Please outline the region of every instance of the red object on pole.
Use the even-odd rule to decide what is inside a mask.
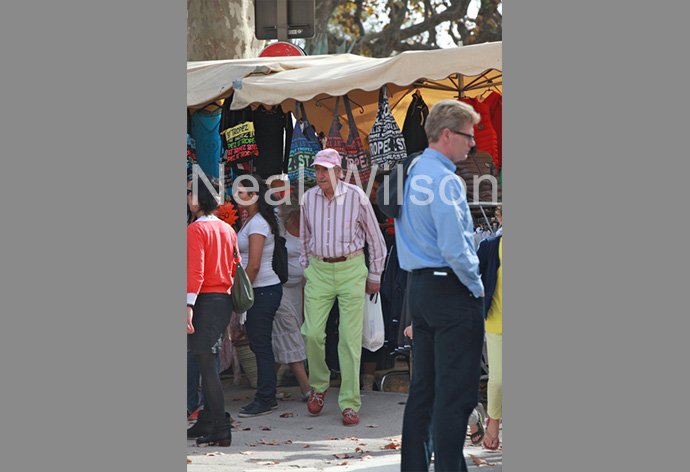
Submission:
[[[295,45],[285,42],[279,41],[270,45],[263,49],[259,56],[260,57],[273,57],[296,56],[307,56],[306,52],[301,48]]]

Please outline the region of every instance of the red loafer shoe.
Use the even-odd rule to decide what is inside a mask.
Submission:
[[[343,425],[348,426],[353,426],[359,424],[359,419],[358,415],[355,411],[350,408],[346,408],[342,413],[343,419],[342,418]]]
[[[321,393],[317,393],[312,389],[309,399],[307,403],[309,413],[313,415],[317,415],[321,412],[324,405],[324,400],[326,392]]]

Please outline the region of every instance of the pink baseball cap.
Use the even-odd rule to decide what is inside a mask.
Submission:
[[[341,167],[342,159],[338,151],[328,148],[320,151],[315,155],[314,166],[318,165],[322,166],[326,168]]]

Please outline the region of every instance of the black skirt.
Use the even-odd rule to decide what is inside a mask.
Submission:
[[[230,321],[232,310],[232,296],[226,293],[200,293],[197,298],[193,310],[193,315],[192,322],[195,332],[192,334],[188,334],[188,339],[191,353],[196,355],[203,354],[219,354],[222,343],[222,336],[225,332]]]

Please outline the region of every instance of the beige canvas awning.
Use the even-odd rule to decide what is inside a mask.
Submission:
[[[413,92],[418,88],[428,106],[442,99],[477,96],[490,87],[501,92],[502,76],[502,42],[496,42],[461,47],[428,51],[409,51],[390,58],[371,58],[349,54],[198,62],[189,62],[187,68],[187,106],[193,111],[216,100],[228,97],[234,93],[232,109],[241,109],[249,105],[280,105],[284,111],[294,111],[296,101],[304,102],[309,120],[320,131],[327,132],[332,116],[336,97],[347,93],[352,102],[355,121],[364,142],[376,117],[379,89],[386,84],[390,91],[389,102],[397,122],[401,127]],[[341,102],[339,113],[344,118],[345,112]],[[342,131],[345,138],[348,129],[345,124]],[[343,124],[348,120],[340,118]]]

